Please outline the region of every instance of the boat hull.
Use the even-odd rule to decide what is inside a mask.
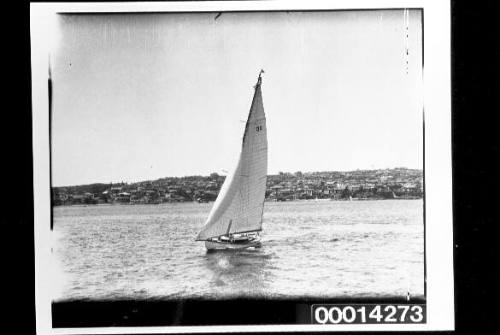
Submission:
[[[205,241],[205,245],[208,251],[223,250],[238,250],[250,248],[260,248],[261,246],[261,242],[259,241],[249,241],[242,243],[235,243],[219,241]]]

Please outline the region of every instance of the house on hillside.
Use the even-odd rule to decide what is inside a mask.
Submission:
[[[131,194],[127,192],[119,192],[115,198],[115,201],[122,203],[130,203],[130,198]]]

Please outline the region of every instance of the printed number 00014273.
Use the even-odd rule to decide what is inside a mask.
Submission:
[[[369,323],[371,324],[384,323],[388,324],[393,323],[425,323],[426,315],[426,309],[424,304],[363,304],[341,305],[330,304],[320,305],[311,305],[312,319],[312,324],[362,324]]]

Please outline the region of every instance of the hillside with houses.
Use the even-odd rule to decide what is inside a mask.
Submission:
[[[274,175],[268,175],[267,182],[266,201],[285,201],[307,199],[358,200],[381,199],[418,199],[423,197],[423,172],[418,169],[396,168],[390,169],[319,172],[298,172],[292,173],[284,172]],[[158,204],[167,202],[209,202],[215,200],[226,177],[213,172],[210,176],[167,177],[151,181],[145,181],[133,183],[99,183],[86,185],[59,187],[52,187],[52,204],[56,206],[61,205],[96,204]]]

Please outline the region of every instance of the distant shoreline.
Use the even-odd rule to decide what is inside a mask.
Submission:
[[[264,203],[280,203],[303,202],[347,202],[370,201],[375,201],[398,200],[423,200],[423,197],[400,197],[396,198],[353,198],[352,200],[346,199],[300,199],[282,201],[278,201],[271,199],[266,199]],[[167,204],[201,204],[213,204],[214,201],[205,202],[189,201],[183,201],[181,202],[173,202],[151,203],[122,203],[118,202],[112,203],[82,204],[71,204],[53,205],[53,207],[77,207],[112,206],[131,206],[142,205],[155,206]]]
[[[418,199],[424,196],[423,170],[401,168],[380,170],[359,170],[347,172],[332,171],[305,173],[298,171],[294,173],[284,172],[274,175],[267,175],[265,198],[270,201],[315,200],[337,200],[341,201],[358,200],[401,199]],[[89,205],[107,203],[140,204],[153,204],[183,202],[190,202],[194,201],[204,203],[215,201],[224,183],[226,177],[213,172],[208,176],[166,177],[151,181],[146,181],[134,183],[105,184],[101,183],[67,187],[52,187],[51,192],[52,205]]]

